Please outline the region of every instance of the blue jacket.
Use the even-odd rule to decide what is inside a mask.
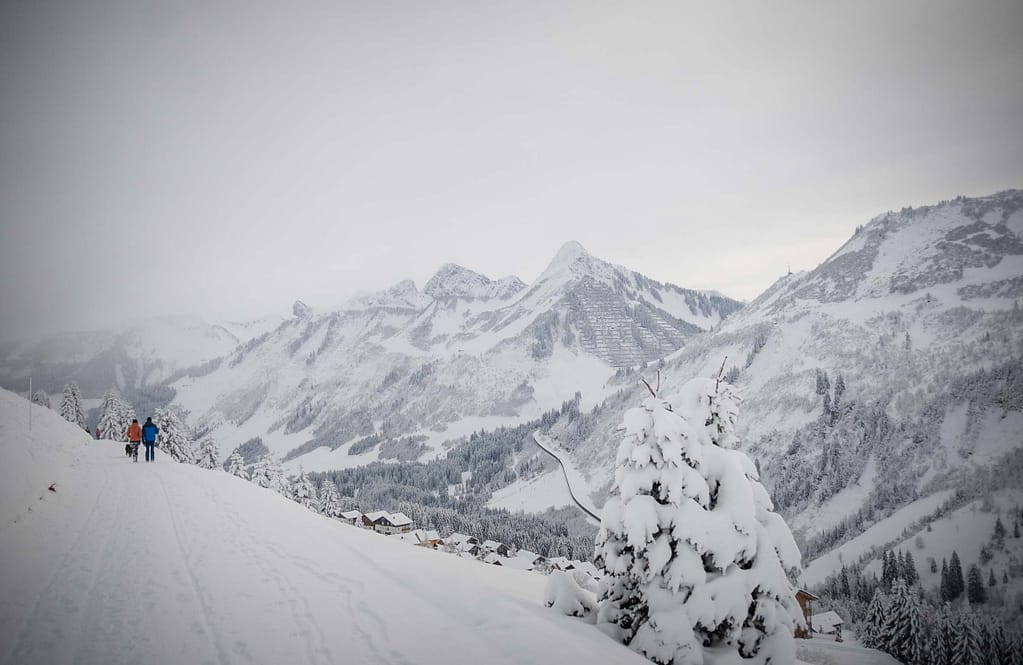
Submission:
[[[148,420],[142,428],[142,437],[144,442],[148,443],[152,443],[156,441],[157,434],[159,430],[155,424]]]

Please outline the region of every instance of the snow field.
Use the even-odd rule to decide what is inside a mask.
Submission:
[[[16,413],[28,404],[7,392],[0,393],[0,447],[4,480],[19,474],[27,480],[12,497],[23,502],[45,488],[38,478],[62,477],[56,493],[49,493],[15,522],[5,522],[0,537],[0,663],[110,663],[133,662],[248,663],[576,663],[646,663],[643,659],[579,620],[559,615],[543,607],[545,579],[531,572],[501,569],[407,545],[324,518],[274,493],[223,473],[175,463],[160,452],[154,465],[128,463],[118,443],[82,444],[55,413],[38,423],[38,441],[51,441],[51,454],[28,455],[18,449],[27,438]]]

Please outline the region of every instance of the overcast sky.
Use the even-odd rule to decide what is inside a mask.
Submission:
[[[287,311],[295,298],[322,309],[409,277],[421,286],[440,265],[451,261],[490,275],[534,280],[564,241],[577,239],[594,255],[684,287],[714,289],[740,299],[751,299],[787,270],[812,269],[845,241],[857,225],[886,210],[1023,186],[1023,5],[1017,0],[982,2],[543,2],[55,2],[2,2],[0,33],[0,337],[115,324],[128,316],[193,312],[218,319]]]

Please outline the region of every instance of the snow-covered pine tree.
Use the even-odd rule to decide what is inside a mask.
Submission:
[[[950,596],[949,600],[954,600],[960,596],[965,590],[965,580],[963,574],[960,559],[956,551],[954,549],[950,559],[949,570],[949,588]]]
[[[975,613],[971,611],[964,611],[959,614],[959,629],[956,635],[956,640],[953,646],[952,662],[958,665],[985,665],[984,648],[981,642],[980,623]]]
[[[169,407],[157,409],[153,417],[153,421],[159,430],[157,435],[156,444],[158,448],[177,462],[190,463],[195,463],[196,453],[192,440],[191,432],[183,423],[175,410]]]
[[[793,624],[802,620],[785,570],[799,570],[799,552],[784,521],[776,514],[749,458],[729,447],[737,443],[734,427],[739,401],[729,385],[709,379],[693,379],[671,403],[654,396],[625,413],[613,487],[605,507],[596,544],[596,561],[604,570],[597,624],[601,629],[657,663],[677,665],[704,662],[705,653],[723,661],[744,658],[751,663],[794,662]]]
[[[271,470],[272,464],[272,459],[269,454],[265,454],[254,463],[250,479],[253,483],[260,487],[267,488],[271,488],[274,482],[273,474]]]
[[[65,385],[60,409],[61,416],[69,422],[76,424],[83,429],[87,431],[85,413],[81,403],[81,396],[79,388],[76,383],[70,383]]]
[[[958,638],[959,622],[950,604],[945,601],[935,618],[934,630],[932,634],[930,649],[931,665],[955,665],[952,659],[955,645]]]
[[[926,635],[923,623],[920,601],[903,579],[899,577],[894,584],[884,631],[887,652],[909,665],[926,665],[929,661]]]
[[[281,461],[271,455],[267,455],[267,473],[269,480],[269,488],[291,499],[292,497],[291,485],[287,477],[285,477]]]
[[[97,426],[100,439],[104,439],[123,442],[127,442],[127,431],[135,415],[133,408],[127,403],[116,389],[112,388],[105,395],[102,403],[100,416]]]
[[[863,622],[863,629],[860,638],[862,644],[867,647],[887,651],[887,645],[884,638],[885,637],[884,628],[887,615],[889,602],[887,597],[880,588],[876,588]]]
[[[239,451],[236,448],[232,453],[229,459],[229,467],[227,471],[230,475],[242,478],[248,480],[250,475],[246,472],[244,460]]]
[[[51,402],[49,396],[44,389],[38,389],[33,393],[31,401],[35,404],[44,407],[48,409],[51,408]]]
[[[205,436],[199,444],[199,450],[196,464],[202,468],[212,470],[220,467],[219,451],[211,436]]]
[[[309,479],[300,466],[300,472],[292,486],[292,499],[314,512],[319,512],[319,502],[315,486]]]
[[[903,574],[906,580],[907,585],[912,586],[919,582],[919,575],[916,569],[915,561],[910,550],[906,550],[903,556]]]
[[[967,597],[971,605],[983,604],[986,600],[986,591],[983,582],[982,575],[978,566],[974,563],[969,570],[967,580]]]
[[[947,561],[943,558],[940,576],[939,593],[940,599],[944,602],[952,601],[953,597],[951,587],[950,575]]]
[[[339,517],[342,511],[340,507],[339,494],[335,484],[330,478],[326,478],[323,483],[320,491],[319,506],[319,512],[324,515],[331,518],[335,518]]]

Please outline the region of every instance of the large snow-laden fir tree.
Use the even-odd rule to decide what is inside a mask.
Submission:
[[[127,431],[132,421],[136,416],[133,408],[127,403],[116,389],[110,389],[104,396],[97,428],[99,432],[98,438],[122,442],[127,442]]]
[[[219,451],[212,437],[207,435],[198,443],[199,450],[196,465],[202,468],[211,470],[220,467]]]
[[[249,477],[242,455],[236,448],[232,453],[229,459],[229,466],[227,471],[230,475],[242,478],[248,481]]]
[[[328,477],[323,482],[319,495],[319,512],[324,515],[331,518],[338,518],[342,512],[339,494],[335,483]]]
[[[187,463],[196,463],[196,451],[193,444],[191,432],[183,423],[174,409],[170,408],[161,408],[156,410],[153,420],[158,429],[156,444],[159,449],[176,461]]]
[[[61,416],[66,420],[77,425],[87,432],[85,413],[81,403],[81,395],[78,385],[74,383],[65,384],[60,409]]]
[[[319,500],[315,486],[304,472],[300,466],[300,474],[291,485],[291,498],[305,507],[315,512],[319,512]]]
[[[796,660],[792,629],[803,621],[788,576],[798,573],[801,557],[787,526],[776,513],[750,459],[730,446],[737,444],[735,429],[739,400],[730,385],[711,379],[692,379],[670,401],[653,396],[625,414],[613,486],[604,508],[596,545],[597,561],[604,569],[597,626],[655,662],[674,665],[740,663],[787,663]]]

